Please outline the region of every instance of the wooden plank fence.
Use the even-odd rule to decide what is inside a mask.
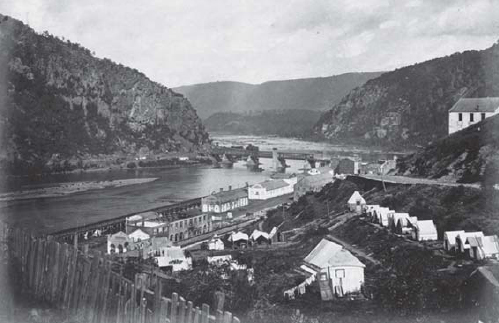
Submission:
[[[46,301],[57,307],[65,310],[79,322],[101,323],[239,323],[239,319],[227,311],[223,312],[219,310],[211,313],[209,305],[203,303],[201,307],[195,307],[193,303],[173,292],[170,298],[163,296],[162,279],[148,277],[144,274],[136,274],[133,282],[112,270],[112,260],[98,252],[89,252],[87,247],[81,252],[74,246],[58,242],[50,238],[38,238],[19,228],[10,228],[1,222],[0,239],[7,239],[9,254],[20,268],[23,290],[39,300]],[[148,289],[153,285],[155,290]]]

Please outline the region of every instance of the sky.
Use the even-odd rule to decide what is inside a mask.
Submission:
[[[191,84],[229,80],[256,84],[271,80],[292,79],[336,75],[349,72],[386,71],[460,51],[487,48],[499,40],[499,1],[495,0],[233,0],[84,0],[1,0],[0,13],[8,15],[27,23],[38,32],[47,31],[52,34],[78,43],[95,52],[97,57],[104,58],[138,69],[152,79],[169,87]]]

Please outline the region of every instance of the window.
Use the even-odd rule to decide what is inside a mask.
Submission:
[[[179,222],[175,223],[175,227],[178,228],[178,223]]]
[[[344,278],[345,276],[345,270],[343,269],[337,269],[336,271],[335,269],[335,274],[336,278]]]
[[[463,117],[462,113],[459,113],[458,116],[458,120],[461,121],[462,121]]]
[[[183,228],[183,221],[181,221],[180,224],[180,228]]]
[[[486,118],[486,114],[485,113],[481,113],[481,120],[484,120]]]
[[[203,221],[206,221],[206,215],[203,215]]]
[[[474,114],[472,113],[470,113],[470,122],[474,122]]]
[[[327,279],[327,274],[325,273],[321,273],[320,276],[320,281],[326,281]]]

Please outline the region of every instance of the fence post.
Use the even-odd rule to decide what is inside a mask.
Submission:
[[[188,323],[192,323],[194,315],[193,314],[193,303],[192,301],[188,301],[187,304],[187,313],[186,322]]]
[[[172,296],[172,301],[170,315],[170,323],[176,323],[178,322],[177,318],[178,308],[178,295],[177,293],[173,293]]]
[[[178,322],[181,323],[185,323],[185,299],[181,297],[180,297],[178,313]]]
[[[201,323],[209,323],[209,320],[210,306],[206,304],[202,304],[202,310]]]

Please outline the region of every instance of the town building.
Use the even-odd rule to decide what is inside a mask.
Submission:
[[[335,170],[334,169],[334,174],[355,175],[359,174],[359,162],[353,158],[348,157],[346,158],[342,158],[338,163]]]
[[[138,227],[136,230],[135,230],[127,236],[134,242],[139,242],[144,241],[150,239],[151,236]]]
[[[444,247],[446,251],[451,252],[457,252],[459,249],[456,242],[456,238],[460,235],[464,234],[466,232],[463,230],[460,230],[456,231],[448,231],[444,232]]]
[[[279,172],[271,175],[270,178],[274,180],[283,180],[290,185],[292,185],[296,184],[299,179],[297,175],[294,173],[279,173]]]
[[[168,248],[165,248],[162,252],[161,256],[156,256],[155,258],[157,262],[159,268],[164,268],[169,269],[173,272],[192,269],[192,257],[187,257],[181,247],[177,246],[172,246]]]
[[[437,229],[433,221],[434,220],[418,220],[414,226],[414,230],[412,232],[412,238],[417,241],[425,241],[438,240],[438,236]]]
[[[329,183],[333,182],[334,171],[332,175],[330,172],[318,173],[314,175],[308,175],[300,176],[297,183],[294,186],[294,193],[293,200],[297,202],[299,198],[304,195],[308,192],[319,192],[323,187]]]
[[[484,98],[460,98],[449,111],[448,122],[448,130],[449,134],[459,131],[466,128],[487,118],[499,113],[499,97],[488,97]]]
[[[365,265],[349,252],[340,245],[323,238],[316,247],[305,257],[304,262],[305,270],[312,273],[315,273],[318,283],[322,300],[331,300],[335,298],[340,298],[353,293],[359,293],[363,287],[364,281],[364,271]]]
[[[222,213],[239,208],[243,207],[248,205],[248,193],[245,188],[233,189],[230,185],[229,188],[226,192],[221,188],[219,192],[213,193],[210,195],[202,198],[202,211],[205,212]]]
[[[348,202],[348,206],[350,211],[356,213],[360,215],[362,213],[363,207],[366,203],[365,199],[362,197],[358,191],[355,191],[349,199]]]
[[[269,180],[250,186],[248,189],[248,195],[249,199],[258,200],[264,200],[280,196],[287,194],[293,193],[293,185],[288,184],[285,180]]]
[[[112,254],[119,253],[119,254],[128,252],[129,246],[129,245],[134,242],[129,238],[127,234],[121,231],[120,232],[110,235],[107,236],[107,252],[108,254]]]

